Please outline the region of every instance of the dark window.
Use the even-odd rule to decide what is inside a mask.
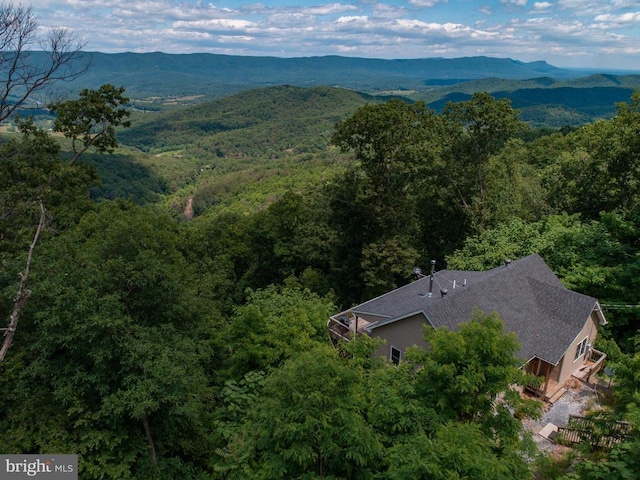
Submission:
[[[401,358],[401,351],[395,347],[391,346],[390,355],[390,361],[396,365],[400,363]]]

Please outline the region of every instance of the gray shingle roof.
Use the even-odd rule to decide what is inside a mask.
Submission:
[[[446,326],[454,330],[460,323],[469,321],[474,310],[478,308],[484,313],[496,312],[504,322],[506,330],[516,333],[522,345],[520,355],[525,361],[535,356],[556,365],[581,330],[597,303],[597,299],[566,289],[538,254],[533,254],[508,264],[483,272],[443,270],[434,274],[432,296],[427,296],[430,280],[425,277],[352,308],[352,313],[382,316],[383,319],[369,326],[369,332],[379,326],[398,321],[410,314],[421,312],[434,327]],[[442,287],[449,291],[443,298],[440,293]]]

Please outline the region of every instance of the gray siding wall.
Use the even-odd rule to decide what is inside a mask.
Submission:
[[[388,359],[390,358],[391,345],[402,352],[403,357],[407,347],[415,345],[425,348],[427,345],[424,339],[423,330],[425,325],[429,325],[423,314],[418,314],[374,329],[371,333],[371,337],[381,337],[387,342],[378,349],[377,354]]]

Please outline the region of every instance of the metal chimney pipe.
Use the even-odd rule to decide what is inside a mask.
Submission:
[[[435,259],[432,259],[430,263],[431,263],[431,268],[429,284],[429,289],[428,296],[430,297],[432,294],[432,290],[433,286],[434,276],[436,261]]]

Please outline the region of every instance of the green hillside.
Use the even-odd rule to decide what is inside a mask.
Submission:
[[[129,146],[129,159],[137,168],[120,170],[146,172],[134,181],[139,185],[133,198],[146,199],[163,192],[168,194],[169,208],[176,213],[182,213],[188,202],[192,202],[195,214],[214,208],[244,213],[260,209],[288,190],[300,191],[328,180],[343,161],[343,157],[329,144],[336,122],[352,115],[362,104],[382,102],[381,98],[343,89],[323,87],[306,88],[287,86],[277,86],[246,91],[226,98],[162,112],[151,112],[134,114],[132,127],[119,133],[119,142]],[[127,182],[127,175],[115,176],[110,172],[115,168],[109,159],[96,158],[91,161],[111,188],[93,189],[97,197],[111,198],[109,192],[134,190]]]
[[[355,109],[364,104],[384,100],[353,91],[324,87],[305,88],[289,86],[278,86],[251,90],[222,99],[156,114],[138,115],[134,120],[134,125],[119,136],[120,142],[148,151],[162,151],[186,148],[204,157],[251,157],[278,156],[321,151],[325,149],[336,122],[351,114]]]
[[[640,75],[628,75],[620,76],[600,74],[582,78],[569,80],[559,80],[548,77],[543,77],[527,80],[514,80],[490,78],[461,83],[411,95],[411,98],[425,100],[431,108],[440,111],[447,102],[468,101],[474,93],[480,91],[490,92],[495,98],[507,98],[511,100],[513,107],[519,109],[523,120],[534,126],[560,127],[567,125],[576,126],[591,122],[599,118],[610,118],[615,112],[615,104],[629,99],[633,91],[640,88]]]
[[[306,88],[285,85],[248,90],[225,98],[158,112],[138,112],[132,117],[133,127],[119,133],[119,141],[130,148],[115,160],[105,160],[102,156],[90,157],[104,181],[104,185],[93,189],[94,198],[133,197],[143,202],[166,197],[173,212],[180,213],[191,200],[197,215],[211,208],[245,213],[260,209],[288,189],[303,191],[310,185],[321,183],[329,178],[329,172],[341,167],[343,159],[329,143],[337,122],[352,115],[362,105],[382,102],[387,98],[339,88],[315,87]],[[429,107],[439,112],[447,101],[467,101],[475,88],[494,88],[494,98],[510,98],[513,107],[519,109],[521,119],[533,126],[574,126],[592,122],[596,118],[608,118],[615,109],[615,103],[627,101],[631,95],[633,82],[640,78],[636,76],[617,77],[598,75],[581,80],[578,86],[546,77],[525,81],[486,79],[448,87],[446,98],[428,103]]]

